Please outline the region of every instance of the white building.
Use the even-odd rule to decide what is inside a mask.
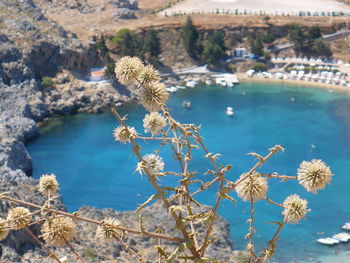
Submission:
[[[237,48],[235,49],[234,49],[232,53],[233,53],[233,57],[238,58],[242,58],[246,56],[247,54],[247,52],[246,48]]]

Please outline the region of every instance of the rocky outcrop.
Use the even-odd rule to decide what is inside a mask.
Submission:
[[[103,243],[97,241],[95,235],[97,226],[93,224],[82,221],[77,221],[77,234],[72,244],[78,253],[82,255],[87,262],[119,262],[123,263],[136,262],[136,258],[128,252],[124,245],[118,241]],[[214,242],[209,246],[207,256],[216,258],[226,262],[244,262],[240,260],[245,257],[245,253],[233,250],[229,235],[229,226],[226,220],[221,217],[219,217],[213,229],[213,234]],[[8,238],[2,246],[3,255],[2,259],[11,261],[22,260],[17,262],[38,262],[47,256],[44,252],[39,249],[25,234],[20,231],[11,235],[17,234],[19,240],[19,244],[26,244],[26,248],[12,244],[12,236]],[[144,226],[147,231],[155,231],[158,225],[167,233],[172,233],[172,235],[181,237],[179,231],[173,227],[174,223],[168,214],[165,208],[160,202],[156,203],[144,209],[142,215],[144,219]],[[119,212],[112,209],[107,209],[101,210],[91,207],[83,207],[77,212],[80,216],[89,218],[100,221],[110,217],[119,220],[123,226],[140,229],[138,216],[134,211],[126,212]],[[126,232],[123,241],[135,251],[139,253],[149,263],[157,262],[158,257],[154,248],[157,243],[157,239],[133,234]],[[67,247],[60,247],[56,248],[50,247],[60,258],[66,257],[70,263],[75,261]],[[162,240],[162,245],[166,252],[170,254],[174,251],[179,244],[174,242]],[[34,197],[32,193],[26,190],[35,191],[35,186],[30,185],[24,189],[22,184],[21,189],[24,193],[29,194],[29,198]],[[200,240],[204,237],[203,225],[195,225],[196,228],[200,234]],[[199,209],[203,211],[209,209],[205,206]],[[60,202],[56,202],[56,207],[60,206]],[[40,203],[42,200],[34,200]],[[38,229],[33,229],[33,231],[38,231]],[[0,209],[6,210],[6,207]]]
[[[0,52],[0,193],[8,192],[12,197],[42,205],[46,200],[38,191],[38,181],[30,177],[32,166],[31,158],[26,149],[25,142],[38,136],[38,122],[42,122],[53,115],[66,115],[81,111],[88,112],[100,112],[106,107],[119,105],[128,98],[120,94],[117,87],[112,82],[92,83],[81,80],[90,67],[102,65],[94,44],[83,44],[72,34],[46,17],[47,10],[37,7],[41,0],[16,0],[12,1],[0,1],[0,10],[5,10],[6,16],[0,16]],[[79,231],[72,245],[90,262],[137,262],[120,243],[102,244],[96,242],[94,236],[96,226],[79,221],[78,226]],[[24,230],[11,232],[8,238],[0,243],[0,262],[43,262],[48,255]],[[214,233],[215,240],[209,249],[209,255],[232,262],[234,253],[229,237],[229,228],[226,221],[220,218],[215,226]],[[99,220],[109,217],[116,217],[126,226],[139,228],[137,215],[133,212],[120,212],[110,209],[101,210],[94,208],[84,207],[79,210],[80,215]],[[165,230],[177,234],[163,206],[157,203],[144,210],[146,228],[150,231],[154,231],[157,224],[161,223]],[[128,235],[125,240],[127,244],[139,251],[143,251],[148,262],[155,262],[156,256],[154,250],[155,241],[143,236]],[[129,19],[135,17],[134,10],[138,8],[136,0],[108,1],[117,8],[114,19]],[[52,0],[50,4],[62,6],[67,5],[71,9],[76,9],[85,14],[104,7],[86,0],[72,1],[68,0],[60,1]],[[0,216],[5,218],[12,203],[0,199]],[[49,85],[41,85],[41,78],[45,76],[52,76],[53,83]],[[61,257],[69,255],[67,248],[58,248],[54,251]],[[65,210],[64,206],[59,198],[52,203],[57,209]],[[165,242],[168,252],[172,252],[177,244]],[[40,226],[32,226],[30,230],[40,235]]]

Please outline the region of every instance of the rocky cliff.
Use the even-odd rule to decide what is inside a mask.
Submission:
[[[105,8],[103,1],[57,1],[9,0],[0,2],[0,192],[9,192],[11,196],[39,204],[43,204],[44,200],[38,191],[37,180],[30,177],[32,169],[31,158],[26,149],[25,142],[38,136],[38,124],[53,115],[67,115],[80,111],[97,112],[106,107],[117,105],[129,98],[120,95],[118,88],[110,83],[89,83],[78,79],[86,74],[91,67],[102,65],[93,42],[84,44],[72,33],[66,30],[47,16],[46,5],[51,5],[55,8],[65,8],[75,10],[83,14]],[[95,226],[79,223],[79,235],[72,245],[90,262],[136,262],[118,243],[103,245],[94,242]],[[23,231],[14,231],[7,239],[0,243],[0,262],[42,262],[49,261],[45,252]],[[229,237],[229,228],[226,221],[221,218],[215,227],[216,239],[210,250],[210,254],[224,260],[233,261],[230,257],[234,255]],[[102,211],[95,208],[84,207],[79,210],[79,214],[99,220],[108,217],[117,217],[124,225],[138,228],[136,215],[132,212],[120,212],[108,209]],[[165,210],[157,203],[145,210],[144,214],[147,218],[146,227],[150,230],[160,222],[170,231],[176,231],[169,228],[169,219]],[[126,241],[129,245],[145,252],[149,262],[155,262],[155,255],[150,252],[155,244],[148,237],[134,237],[130,235]],[[115,16],[120,20],[126,13],[128,19],[137,7],[137,1],[109,1],[108,5],[114,5]],[[0,217],[5,217],[10,206],[8,202],[0,201]],[[41,79],[46,76],[54,77],[54,85],[41,85]],[[62,257],[69,254],[64,247],[55,251]],[[61,201],[56,199],[54,206],[60,209],[65,209]],[[168,243],[169,252],[174,248],[174,244]],[[39,227],[32,227],[32,231],[39,233]]]

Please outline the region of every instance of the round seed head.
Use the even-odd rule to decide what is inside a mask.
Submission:
[[[266,179],[260,176],[260,174],[256,172],[253,173],[253,174],[244,180],[236,186],[236,191],[238,195],[242,200],[247,201],[251,201],[251,199],[255,202],[260,200],[263,198],[265,198],[268,190],[268,185]],[[242,174],[240,178],[242,178],[246,176],[248,174]]]
[[[144,67],[143,68],[140,72],[138,76],[138,78],[139,82],[145,84],[149,84],[153,82],[156,82],[160,80],[159,73],[152,65],[148,65]]]
[[[167,125],[166,120],[160,113],[156,112],[151,112],[150,114],[146,114],[146,115],[143,121],[143,126],[144,128],[146,133],[149,132],[154,136],[160,134],[161,132],[166,126]]]
[[[54,174],[50,174],[52,175],[43,175],[40,177],[39,184],[39,191],[45,195],[47,195],[50,193],[51,195],[56,193],[58,190],[58,183]]]
[[[143,158],[145,162],[145,165],[148,169],[151,174],[156,174],[164,170],[164,163],[162,159],[162,158],[157,155],[153,154],[146,154]]]
[[[41,229],[42,237],[45,241],[47,244],[55,246],[61,246],[66,244],[66,241],[69,242],[74,238],[76,231],[76,225],[72,218],[68,217],[55,217],[55,218],[45,221]]]
[[[151,112],[153,111],[157,111],[160,109],[160,105],[166,103],[169,95],[165,87],[165,85],[159,82],[153,82],[147,85],[146,85],[141,89],[139,97],[140,97],[140,102],[144,107],[146,109]]]
[[[329,184],[331,180],[333,175],[329,167],[321,160],[314,159],[310,162],[304,161],[300,164],[297,175],[299,183],[309,192],[317,193],[318,190],[325,188],[326,184]]]
[[[283,205],[285,208],[283,212],[281,213],[285,216],[287,216],[287,222],[292,223],[298,223],[306,214],[309,210],[308,211],[307,206],[308,202],[304,199],[301,199],[298,195],[294,194],[287,197],[283,203]]]
[[[5,219],[1,218],[0,219],[0,241],[5,240],[8,235],[9,232],[7,222]]]
[[[9,225],[11,229],[17,230],[22,228],[28,225],[30,222],[32,218],[32,216],[30,212],[27,208],[21,207],[15,207],[17,208],[12,208],[9,212],[7,217],[7,221],[9,221]]]
[[[130,142],[130,138],[133,137],[134,137],[138,134],[137,133],[135,129],[135,128],[128,126],[127,128],[121,125],[114,129],[114,135],[115,141],[119,141],[123,143]]]
[[[99,226],[98,227],[96,231],[96,237],[99,241],[104,242],[113,240],[116,238],[120,238],[123,236],[123,232],[122,231],[115,228],[116,227],[120,225],[120,223],[117,219],[109,218],[104,220],[104,224],[103,224]]]
[[[115,70],[115,72],[116,76],[120,83],[124,85],[128,85],[133,84],[136,80],[137,77],[142,70],[143,70],[144,66],[141,60],[137,57],[132,57],[126,56],[122,58],[116,63]]]

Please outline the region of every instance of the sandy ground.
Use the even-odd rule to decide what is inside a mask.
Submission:
[[[233,11],[237,9],[241,12],[245,10],[254,12],[264,11],[269,14],[281,14],[282,12],[286,13],[295,14],[301,11],[319,12],[323,11],[328,12],[337,11],[350,12],[350,6],[336,1],[337,0],[295,0],[291,1],[279,0],[208,0],[186,0],[166,10],[167,14],[171,14],[172,12],[179,11],[190,13],[193,11],[203,11],[207,12],[219,9],[231,10]]]
[[[309,87],[319,88],[328,90],[330,92],[336,91],[341,92],[350,93],[350,88],[342,86],[330,84],[320,83],[316,82],[312,82],[301,80],[282,80],[276,79],[256,78],[249,78],[244,74],[238,74],[240,82],[261,82],[274,83],[289,84],[293,85],[302,86],[306,88]],[[346,263],[350,263],[350,254],[347,255],[348,260]]]

